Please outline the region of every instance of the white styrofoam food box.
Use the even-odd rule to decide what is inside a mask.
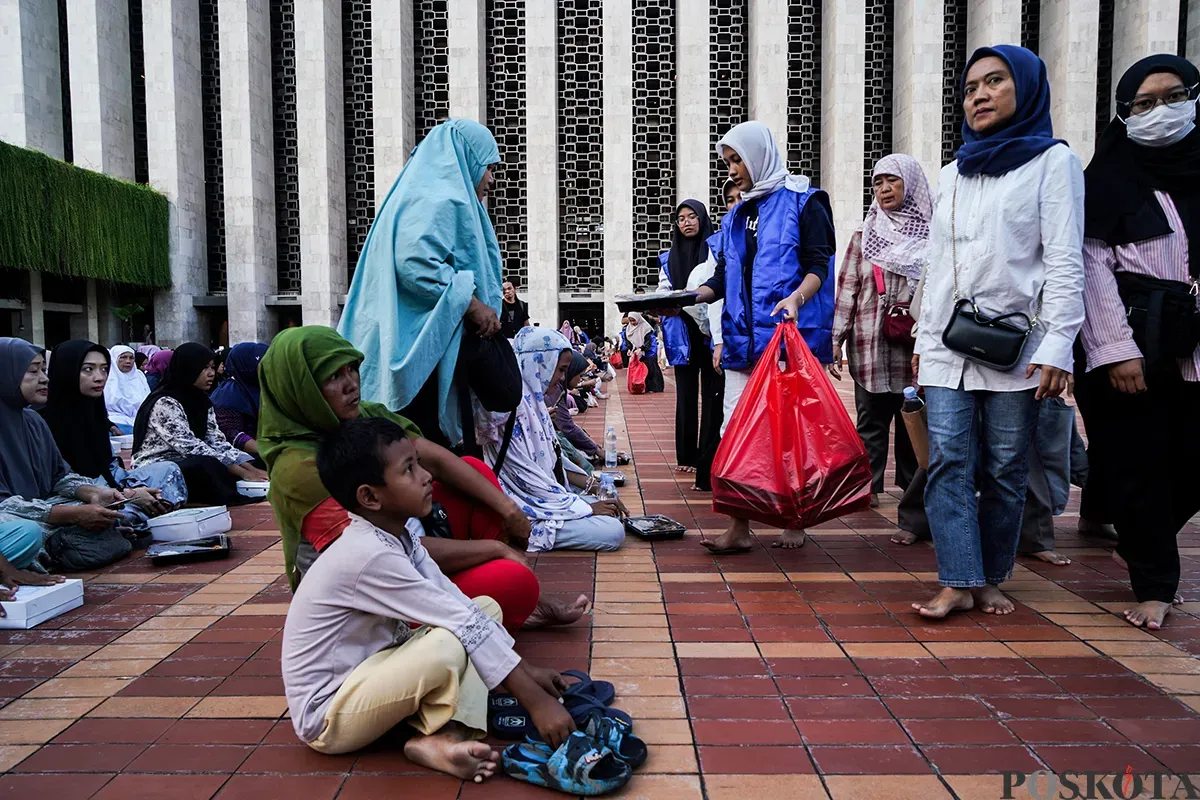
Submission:
[[[253,498],[261,498],[266,496],[270,485],[269,481],[257,481],[239,480],[237,483],[237,490],[240,495]]]
[[[211,507],[189,508],[182,509],[150,519],[148,523],[153,542],[170,542],[200,538],[226,532],[232,529],[232,520],[225,505]]]
[[[27,629],[79,607],[83,604],[83,581],[79,579],[69,579],[62,583],[45,586],[19,586],[13,601],[0,603],[7,616],[0,619],[0,629]]]

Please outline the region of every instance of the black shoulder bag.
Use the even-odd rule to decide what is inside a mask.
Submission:
[[[954,309],[941,339],[947,348],[969,360],[999,371],[1010,371],[1019,363],[1023,349],[1033,329],[1037,326],[1042,306],[1042,295],[1039,291],[1037,310],[1032,319],[1020,311],[993,317],[982,313],[973,300],[961,296],[958,283],[955,218],[958,178],[956,174],[952,200],[951,217],[952,263],[954,279]]]

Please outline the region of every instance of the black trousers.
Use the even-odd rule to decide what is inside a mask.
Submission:
[[[855,382],[855,400],[857,416],[856,428],[869,456],[873,476],[871,492],[877,494],[885,491],[885,474],[888,452],[889,427],[894,425],[894,443],[896,462],[896,485],[902,489],[907,489],[917,469],[917,462],[900,411],[904,395],[891,393],[871,393]]]
[[[665,382],[664,377],[656,356],[646,356],[641,358],[642,363],[647,367],[646,388],[646,393],[661,393],[665,391]]]
[[[481,457],[482,451],[475,439],[474,419],[467,376],[461,366],[464,360],[460,357],[451,391],[458,394],[459,407],[463,436],[462,444],[458,446],[451,443],[440,427],[440,419],[438,381],[436,368],[407,407],[395,412],[416,424],[421,430],[423,438],[461,455]],[[464,337],[471,334],[464,333]]]
[[[237,490],[237,480],[218,459],[207,456],[190,456],[176,462],[180,468],[188,488],[188,502],[194,504],[235,506],[259,501],[240,495]]]
[[[690,363],[673,367],[677,396],[675,426],[675,442],[676,462],[679,466],[699,467],[702,455],[714,437],[718,438],[723,412],[723,377],[715,371],[708,343],[690,317],[683,315],[690,342]]]
[[[1171,603],[1178,589],[1181,569],[1176,535],[1200,508],[1200,384],[1184,382],[1173,367],[1146,375],[1147,392],[1133,396],[1113,389],[1103,366],[1085,376],[1087,402],[1080,405],[1089,437],[1089,467],[1088,486],[1104,496],[1108,514],[1118,533],[1117,551],[1128,564],[1132,588],[1138,600]]]

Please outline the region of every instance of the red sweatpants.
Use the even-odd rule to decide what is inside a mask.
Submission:
[[[528,568],[506,559],[497,559],[448,576],[467,597],[490,596],[501,606],[505,627],[514,632],[522,625],[537,605],[540,589],[537,579]],[[445,509],[455,540],[494,540],[499,536],[501,529],[501,518],[494,510],[439,483],[435,483],[433,497]],[[499,490],[500,484],[493,471],[480,460],[470,457],[463,459]]]

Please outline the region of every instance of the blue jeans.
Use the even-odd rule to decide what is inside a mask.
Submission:
[[[926,387],[930,453],[925,504],[937,556],[939,581],[945,587],[964,588],[998,585],[1011,576],[1021,530],[1028,476],[1028,461],[1039,410],[1033,389],[1016,392],[994,392]]]
[[[561,528],[556,532],[554,550],[611,551],[619,549],[625,537],[623,522],[615,517],[605,516],[591,516],[584,518],[564,522]]]

